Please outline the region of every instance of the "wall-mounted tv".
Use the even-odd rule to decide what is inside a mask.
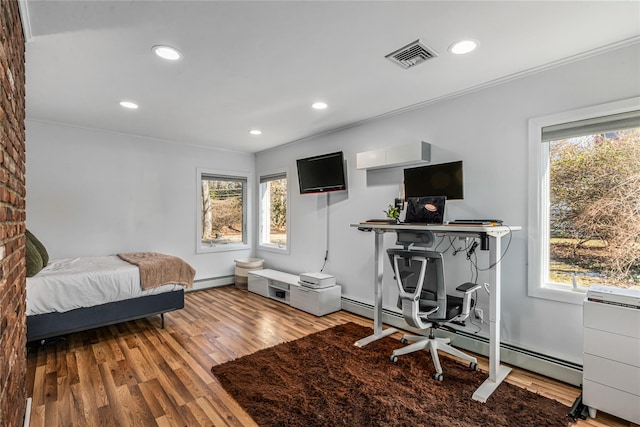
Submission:
[[[463,199],[463,161],[454,162],[423,166],[421,167],[404,169],[405,200],[409,197],[438,196],[446,196],[448,200],[459,200]]]
[[[298,177],[301,194],[319,193],[346,190],[343,152],[338,152],[300,159],[297,160]]]

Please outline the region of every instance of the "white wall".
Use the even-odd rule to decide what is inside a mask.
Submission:
[[[577,363],[582,363],[582,306],[527,297],[527,217],[528,119],[640,95],[640,49],[638,44],[587,58],[407,112],[368,122],[342,130],[256,154],[256,177],[264,172],[286,167],[290,169],[291,252],[289,256],[258,250],[268,266],[295,273],[319,270],[322,266],[327,238],[326,223],[326,195],[303,195],[298,194],[295,159],[340,150],[344,150],[348,168],[348,192],[331,194],[329,209],[329,258],[325,271],[334,275],[342,286],[344,296],[372,303],[373,263],[373,234],[358,231],[348,225],[370,218],[378,218],[398,194],[402,180],[402,168],[373,171],[355,170],[355,159],[358,152],[424,140],[432,144],[432,163],[464,160],[465,200],[447,204],[447,219],[488,217],[501,218],[508,224],[523,226],[523,231],[515,233],[502,265],[503,285],[502,337],[504,341]],[[470,279],[469,267],[462,253],[455,258],[448,257],[448,280],[454,286]],[[395,291],[387,268],[385,274],[385,306],[395,306]],[[488,297],[482,294],[478,305],[487,311]],[[480,266],[487,266],[486,252],[479,259]],[[386,244],[393,245],[393,237],[388,234]],[[479,282],[487,281],[487,276],[481,273]]]
[[[181,145],[153,139],[27,120],[26,124],[27,192],[27,226],[46,246],[52,258],[105,255],[133,251],[154,251],[180,256],[196,269],[196,280],[234,275],[234,259],[249,257],[250,251],[240,251],[196,254],[196,212],[198,200],[197,168],[254,173],[254,154]]]

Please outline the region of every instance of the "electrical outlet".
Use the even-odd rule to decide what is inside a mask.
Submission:
[[[484,322],[483,311],[482,309],[477,308],[473,310],[475,311],[474,312],[476,319],[481,320],[479,321]]]

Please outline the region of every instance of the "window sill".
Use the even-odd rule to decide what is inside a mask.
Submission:
[[[533,289],[529,289],[528,296],[539,298],[578,305],[582,305],[586,296],[586,290],[574,290],[568,287],[550,284]]]
[[[261,244],[258,248],[259,251],[266,251],[276,253],[285,254],[289,254],[290,252],[287,246],[281,247],[280,247],[276,245],[270,245]]]
[[[207,253],[224,252],[245,250],[249,250],[252,248],[246,244],[210,244],[212,245],[200,246],[196,247],[196,253]]]

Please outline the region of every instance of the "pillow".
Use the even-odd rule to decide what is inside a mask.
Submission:
[[[26,277],[32,277],[38,273],[44,267],[42,258],[35,245],[27,237],[26,242]]]
[[[43,266],[44,267],[48,265],[49,257],[48,253],[46,249],[42,243],[27,229],[25,232],[26,240],[30,240],[38,252],[42,260]]]

